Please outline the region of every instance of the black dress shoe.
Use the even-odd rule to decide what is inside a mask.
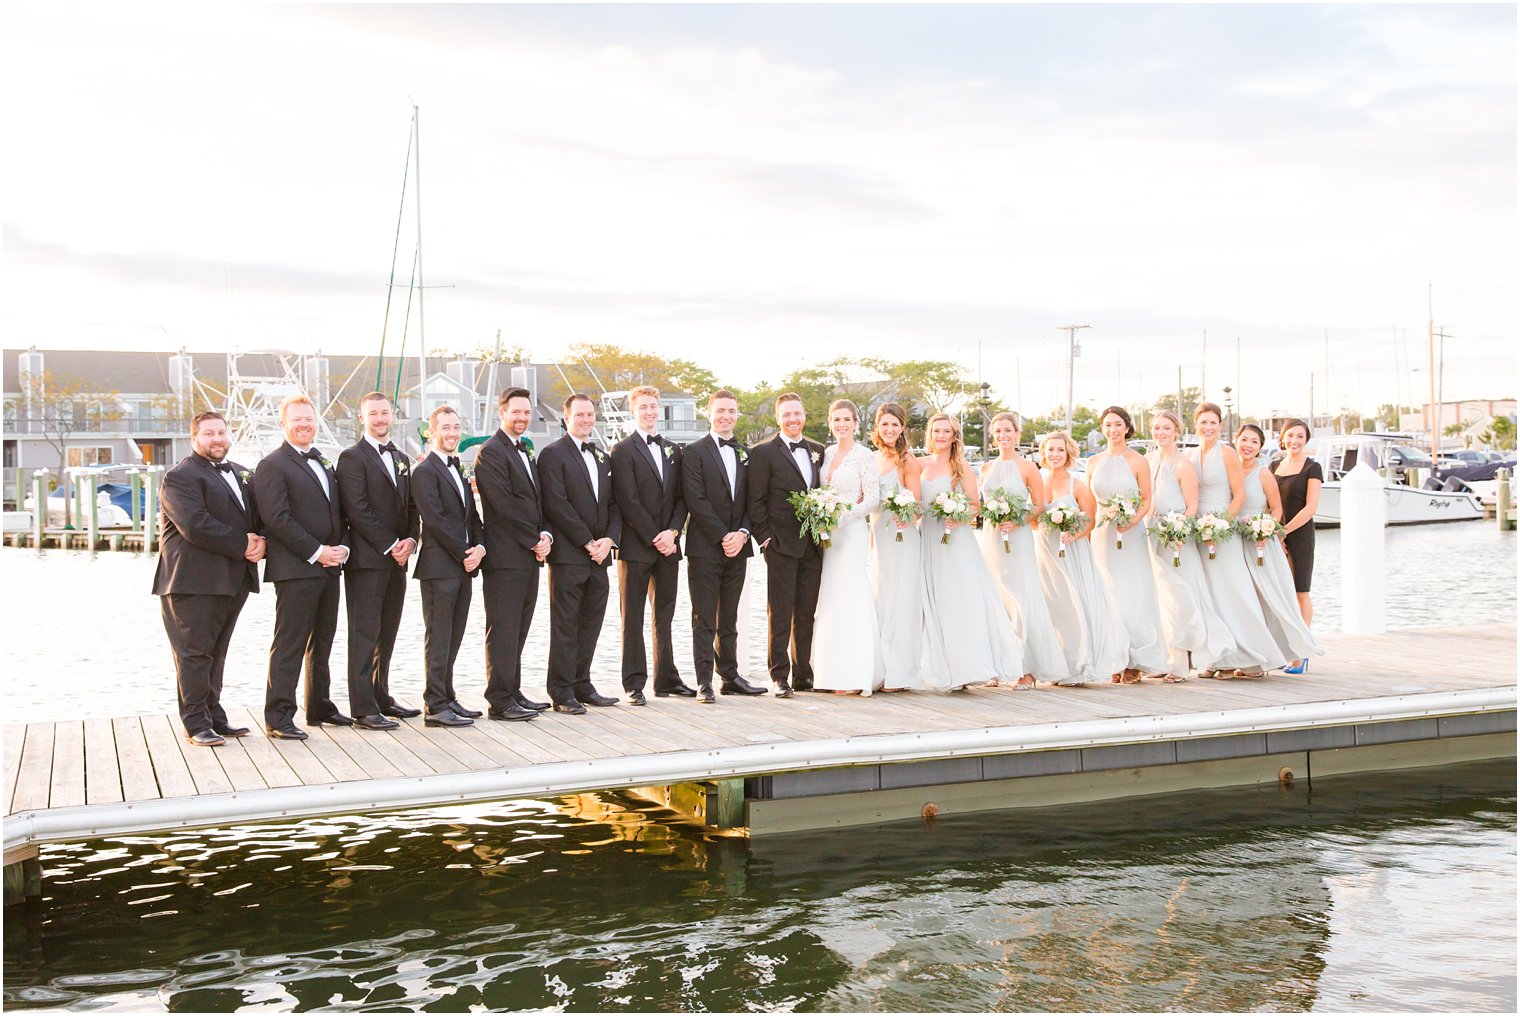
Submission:
[[[613,706],[619,703],[620,699],[616,697],[603,695],[594,691],[588,694],[577,694],[577,700],[585,705],[600,707],[604,707]]]
[[[225,737],[240,737],[245,736],[250,733],[249,728],[243,727],[236,727],[226,724],[219,724],[213,723],[212,729],[215,733]]]
[[[427,714],[424,721],[426,726],[459,727],[473,725],[473,719],[459,715],[450,709],[447,708]]]
[[[301,741],[308,739],[308,733],[289,722],[279,727],[273,728],[267,728],[267,733],[271,738]]]
[[[525,709],[536,711],[546,711],[550,709],[551,704],[547,702],[541,702],[533,700],[527,698],[519,692],[513,698],[519,706]]]
[[[474,719],[482,717],[485,714],[481,711],[465,708],[456,700],[449,703],[447,708],[459,716]]]
[[[315,719],[308,716],[307,721],[309,726],[319,726],[325,723],[340,726],[351,726],[354,722],[352,718],[340,713],[335,712],[324,717]]]
[[[628,694],[628,700],[630,705],[637,706],[643,706],[647,704],[647,700],[644,694],[641,690],[634,690]]]
[[[386,716],[401,719],[414,718],[421,715],[421,710],[419,709],[402,706],[398,704],[394,704],[381,711]]]
[[[721,692],[726,695],[731,694],[753,696],[766,694],[766,689],[753,684],[741,677],[733,680],[723,682],[721,686]]]
[[[672,695],[680,697],[685,697],[689,698],[697,696],[697,692],[693,689],[683,684],[679,684],[674,687],[663,690],[656,690],[655,697],[667,697]]]
[[[778,682],[775,686],[776,697],[780,699],[787,699],[793,697],[793,688],[784,682]]]
[[[805,683],[801,682],[794,682],[792,686],[794,691],[801,692],[811,692],[815,691],[813,682],[809,681]]]
[[[212,729],[204,729],[188,735],[186,739],[192,744],[200,746],[213,747],[225,744],[225,739]]]
[[[537,719],[538,711],[526,709],[511,701],[507,706],[501,709],[489,709],[488,714],[490,719],[502,721],[521,721]]]
[[[557,702],[553,704],[553,711],[561,713],[565,713],[573,715],[581,715],[586,713],[586,708],[578,701],[573,699],[566,702]]]
[[[367,715],[354,718],[353,725],[361,729],[379,731],[397,729],[401,724],[380,714]]]
[[[704,704],[714,704],[716,701],[711,685],[700,685],[697,693],[698,702]]]

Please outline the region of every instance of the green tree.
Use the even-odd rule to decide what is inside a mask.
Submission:
[[[67,452],[70,438],[78,432],[102,431],[122,417],[118,391],[102,392],[90,389],[78,378],[45,370],[41,374],[23,373],[17,377],[19,392],[6,403],[14,419],[16,433],[40,434],[59,455],[58,476],[62,477],[67,464]]]
[[[1151,407],[1153,412],[1168,410],[1176,413],[1184,422],[1185,427],[1190,427],[1193,414],[1200,403],[1204,401],[1202,390],[1197,387],[1186,387],[1181,390],[1182,402],[1180,411],[1178,407],[1178,393],[1174,391],[1164,394],[1155,400]]]
[[[1500,450],[1514,450],[1516,446],[1516,424],[1514,420],[1502,416],[1495,418],[1488,429],[1487,442],[1493,447]]]
[[[599,396],[602,390],[619,391],[645,384],[665,390],[679,390],[703,397],[721,386],[713,372],[692,361],[669,358],[645,351],[629,350],[613,344],[580,343],[570,346],[561,365],[565,378],[554,377],[551,393],[561,400],[573,390]]]

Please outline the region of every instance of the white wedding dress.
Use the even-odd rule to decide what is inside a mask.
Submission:
[[[869,515],[878,507],[880,483],[872,451],[857,442],[835,469],[838,445],[826,448],[822,468],[823,485],[833,489],[849,507],[831,536],[831,546],[824,549],[812,653],[815,689],[855,691],[868,695],[879,687],[877,657],[879,650],[878,625],[869,576],[870,532]]]

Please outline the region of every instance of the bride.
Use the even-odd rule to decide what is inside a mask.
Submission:
[[[831,546],[824,549],[812,656],[815,690],[832,690],[839,694],[862,693],[868,695],[878,687],[877,665],[878,629],[869,579],[868,563],[870,547],[869,515],[879,504],[879,479],[873,453],[856,441],[858,414],[853,401],[838,398],[829,407],[829,427],[837,442],[826,449],[822,465],[822,480],[849,506],[831,537]]]

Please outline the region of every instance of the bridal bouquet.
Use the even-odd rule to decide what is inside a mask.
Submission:
[[[1118,494],[1098,500],[1098,515],[1100,523],[1117,526],[1124,526],[1132,522],[1140,510],[1142,499],[1138,492]],[[1116,549],[1123,549],[1123,533],[1119,531],[1116,535]]]
[[[900,487],[895,492],[882,500],[881,507],[899,521],[906,524],[911,524],[920,513],[920,508],[917,500],[909,489]],[[903,533],[900,528],[895,535],[895,542],[903,542]]]
[[[1234,522],[1229,516],[1209,513],[1198,517],[1195,522],[1196,541],[1207,545],[1209,560],[1215,560],[1217,545],[1228,540],[1235,533]]]
[[[1011,522],[1017,525],[1023,525],[1034,509],[1033,502],[1026,496],[1010,492],[1005,488],[999,487],[984,493],[980,514],[984,520],[996,526],[1004,522]],[[1004,554],[1011,553],[1010,533],[1000,533]]]
[[[831,547],[830,532],[836,528],[847,507],[835,491],[827,487],[819,487],[804,491],[793,492],[788,499],[801,525],[801,533],[825,549]]]
[[[1194,520],[1183,511],[1171,511],[1154,520],[1150,527],[1150,534],[1163,546],[1168,547],[1172,550],[1174,568],[1180,568],[1180,550],[1183,545],[1193,540],[1195,531]]]
[[[1038,516],[1038,521],[1041,526],[1047,526],[1065,534],[1073,534],[1083,531],[1089,524],[1089,517],[1075,506],[1056,504],[1050,506]],[[1062,558],[1066,557],[1065,544],[1060,544],[1058,557]]]
[[[969,523],[972,517],[971,504],[966,495],[948,489],[929,502],[928,508],[932,514],[943,521],[952,520],[962,524]],[[940,543],[949,544],[950,534],[948,528],[943,534]]]
[[[1284,531],[1284,526],[1268,512],[1263,512],[1237,520],[1236,527],[1242,537],[1256,542],[1256,562],[1258,566],[1264,565],[1265,555],[1265,541],[1273,539]]]

